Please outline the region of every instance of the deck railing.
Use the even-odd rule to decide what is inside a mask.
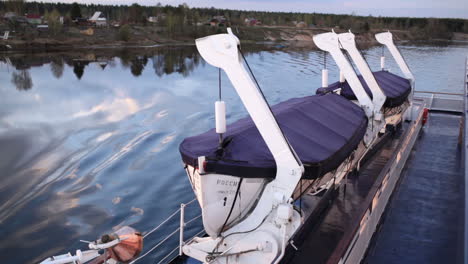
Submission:
[[[464,93],[435,92],[429,91],[415,91],[415,100],[423,100],[425,103],[427,108],[433,111],[440,111],[449,112],[462,113],[464,109]]]
[[[167,227],[167,224],[173,223],[178,220],[176,218],[178,215],[180,224],[179,227],[174,230],[162,239],[156,244],[146,251],[140,256],[131,262],[130,264],[136,263],[147,256],[154,251],[166,245],[166,248],[163,257],[158,261],[151,261],[158,264],[167,263],[169,262],[178,255],[173,254],[179,249],[178,256],[182,255],[182,247],[186,241],[191,241],[194,237],[202,235],[204,232],[203,228],[188,240],[184,240],[184,231],[185,227],[202,217],[201,213],[187,221],[185,219],[186,211],[187,207],[195,203],[196,199],[194,199],[186,203],[182,203],[179,209],[175,211],[164,220],[155,227],[149,231],[144,234],[143,238],[145,238],[164,227]],[[170,242],[175,240],[169,240],[177,234],[179,234],[179,245],[170,251],[167,249],[169,241]]]

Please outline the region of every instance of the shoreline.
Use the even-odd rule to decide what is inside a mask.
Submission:
[[[194,38],[203,37],[203,33],[197,36],[180,36],[173,38],[169,38],[161,34],[156,33],[157,29],[146,27],[134,27],[129,41],[115,40],[115,35],[118,30],[113,28],[94,28],[96,34],[91,36],[77,33],[76,35],[77,28],[69,28],[63,34],[54,37],[46,36],[29,40],[18,39],[0,40],[0,53],[20,52],[29,53],[43,52],[64,51],[75,49],[79,50],[88,49],[105,49],[148,48],[170,46],[194,45]],[[297,47],[317,49],[311,38],[316,34],[331,31],[327,28],[306,28],[284,27],[272,27],[264,26],[262,27],[250,27],[236,28],[236,32],[243,41],[244,44],[261,43],[267,43]],[[468,34],[460,33],[454,33],[452,39],[430,39],[419,36],[415,36],[412,32],[399,30],[391,30],[397,42],[404,43],[408,42],[412,43],[445,41],[468,42]],[[357,33],[356,38],[357,44],[364,49],[379,45],[372,36],[381,30],[373,30],[365,33]],[[216,29],[220,34],[225,29]],[[345,32],[346,31],[336,29],[337,33]],[[73,30],[75,34],[70,34]]]

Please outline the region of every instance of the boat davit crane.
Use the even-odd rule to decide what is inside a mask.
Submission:
[[[383,105],[382,100],[385,101],[385,96],[377,90],[373,92],[373,99],[367,94],[364,88],[351,65],[341,50],[340,45],[340,36],[333,31],[316,35],[312,38],[318,48],[324,51],[329,52],[347,81],[357,99],[359,104],[364,110],[369,120],[367,132],[364,138],[364,143],[369,146],[377,136],[377,135],[385,126],[385,122],[381,110]],[[344,46],[352,46],[353,44],[346,42]]]
[[[241,184],[239,179],[247,175],[234,176],[204,171],[207,157],[198,157],[198,165],[188,164],[187,171],[203,213],[203,224],[209,237],[198,237],[183,246],[183,254],[206,263],[222,263],[234,261],[238,263],[275,263],[281,260],[287,245],[293,235],[302,224],[301,214],[292,205],[292,197],[304,172],[304,167],[289,141],[282,132],[278,123],[263,96],[244,66],[240,52],[238,39],[228,28],[228,34],[218,34],[196,40],[196,46],[202,57],[210,64],[224,70],[235,88],[273,157],[276,164],[276,175],[272,180],[259,183],[243,183],[244,191],[242,195],[250,197],[256,204],[247,206],[243,205],[244,209],[236,212],[232,217],[230,213],[225,217],[227,208],[221,204],[227,199],[232,201],[238,194],[224,195],[225,191],[219,185],[219,181],[232,181],[236,186]],[[363,141],[368,147],[373,144],[385,122],[380,119],[380,108],[376,109],[374,104],[354,73],[351,66],[338,47],[338,36],[334,33],[326,33],[314,37],[315,44],[330,51],[344,71],[345,77],[352,81],[351,89],[358,95],[359,107],[351,111],[364,112],[361,120],[366,120],[364,130],[367,130]],[[352,107],[353,103],[342,99],[336,95],[329,95],[332,100],[339,100],[341,106]],[[240,217],[244,212],[244,218],[224,229],[224,224],[228,219]],[[188,152],[186,148],[197,148],[184,141],[180,150]],[[312,98],[318,102],[326,97],[319,96]],[[223,192],[224,200],[214,195]],[[328,111],[328,115],[340,115]],[[358,132],[355,137],[360,142]],[[347,117],[341,116],[341,122]]]
[[[263,96],[246,70],[239,52],[240,41],[228,28],[228,34],[218,34],[196,40],[196,46],[201,55],[208,63],[225,71],[227,75],[272,154],[277,165],[276,178],[266,185],[253,211],[242,221],[231,228],[219,234],[208,229],[207,233],[211,236],[196,239],[191,243],[183,246],[183,253],[202,262],[209,262],[216,263],[216,258],[235,258],[242,263],[270,263],[281,260],[281,255],[277,252],[284,252],[288,240],[300,225],[302,216],[293,208],[291,196],[304,171],[303,165],[282,132]],[[248,260],[243,261],[247,254]]]
[[[221,129],[226,136],[219,142],[214,129],[201,135],[185,139],[181,144],[180,149],[187,173],[202,211],[203,225],[207,236],[197,237],[183,243],[183,211],[181,211],[181,248],[180,253],[204,263],[279,263],[285,256],[286,250],[300,232],[309,214],[294,205],[299,183],[310,181],[315,185],[309,194],[314,195],[320,192],[314,187],[319,187],[323,190],[334,190],[352,169],[358,168],[362,158],[371,149],[377,146],[385,129],[386,121],[383,112],[387,97],[355,45],[354,36],[351,32],[337,35],[334,31],[314,36],[313,40],[319,48],[330,53],[344,76],[351,92],[355,95],[354,101],[333,92],[287,100],[270,108],[253,76],[245,68],[239,40],[228,27],[228,33],[209,36],[195,40],[197,49],[206,62],[225,71],[251,118],[244,118],[230,125],[231,132]],[[133,242],[117,235],[89,243],[90,251],[78,252],[76,256],[69,254],[47,259],[41,263],[47,264],[91,262],[98,263],[97,258],[106,258],[106,255],[99,255],[98,249],[104,249],[112,255],[119,244]],[[414,88],[414,78],[393,42],[391,33],[376,34],[377,40],[388,47]],[[131,247],[136,250],[123,252],[133,260],[141,252],[142,241],[136,239]],[[346,50],[357,64],[365,82],[357,75],[342,50]],[[234,159],[211,152],[220,144],[226,147],[224,154],[238,154]],[[398,81],[402,80],[408,91],[408,81],[397,76]],[[129,236],[139,236],[133,229]],[[242,202],[235,199],[242,193]],[[252,147],[252,141],[260,143]],[[370,92],[363,87],[366,83]]]

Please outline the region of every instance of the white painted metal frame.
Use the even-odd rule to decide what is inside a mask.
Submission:
[[[313,38],[314,43],[316,44],[319,49],[329,52],[343,74],[357,98],[360,105],[364,110],[370,121],[374,114],[374,106],[372,101],[365,91],[362,85],[354,71],[351,65],[342,52],[339,45],[339,40],[338,35],[334,32],[329,32],[316,35]]]
[[[396,46],[393,41],[392,33],[390,32],[384,32],[380,33],[374,34],[377,41],[381,44],[385,45],[389,50],[399,67],[406,78],[412,81],[412,83],[413,83],[415,79],[405,60],[404,59]]]
[[[245,68],[238,49],[240,43],[238,38],[228,28],[228,34],[219,34],[197,39],[196,44],[198,50],[206,62],[225,71],[227,75],[273,156],[276,163],[277,171],[275,179],[267,184],[256,206],[250,214],[242,221],[221,234],[222,237],[230,237],[223,240],[223,247],[228,248],[220,255],[229,255],[236,254],[242,256],[242,252],[263,251],[269,248],[270,255],[276,260],[280,259],[286,245],[284,241],[288,241],[300,223],[300,215],[293,210],[290,199],[304,171],[304,167],[282,132],[267,103],[251,77]],[[208,252],[212,252],[217,248],[221,237],[215,238],[196,238],[193,243],[183,246],[183,253],[201,261],[207,261]],[[274,259],[260,256],[251,260],[257,263],[269,263]]]
[[[367,63],[356,46],[355,35],[349,31],[348,33],[344,33],[338,34],[339,41],[343,49],[344,49],[348,52],[371,91],[373,96],[374,115],[381,115],[381,111],[384,104],[387,98],[378,84],[372,72]]]
[[[283,135],[268,105],[244,66],[238,50],[239,40],[229,29],[229,34],[222,34],[214,35],[202,38],[196,40],[196,46],[202,57],[210,64],[216,67],[222,68],[226,73],[269,149],[274,157],[277,169],[275,180],[268,184],[266,192],[268,194],[279,193],[282,202],[286,201],[292,194],[296,186],[304,171],[303,165]],[[261,209],[253,211],[251,223],[245,226],[245,230],[236,230],[239,231],[244,231],[252,228],[258,225],[259,223],[271,209],[271,201],[274,200],[270,196],[267,208],[263,208],[263,198],[258,204]]]
[[[342,52],[338,34],[337,35],[334,31],[326,33],[318,34],[313,37],[313,40],[319,49],[329,52],[347,81],[349,83],[350,87],[358,100],[359,105],[363,108],[369,121],[367,130],[364,139],[365,146],[370,146],[377,137],[377,135],[385,125],[385,121],[381,112],[381,103],[382,97],[377,98],[375,102],[372,101],[370,97],[366,92],[361,83],[350,63]],[[386,99],[384,95],[382,99]]]
[[[410,121],[413,119],[412,108],[412,103],[414,95],[415,84],[415,80],[414,76],[408,66],[406,62],[396,46],[393,41],[393,37],[391,32],[384,32],[375,34],[375,37],[378,42],[386,46],[392,55],[397,64],[404,75],[410,82],[412,91],[408,98],[410,104],[409,111],[407,111],[406,120]]]

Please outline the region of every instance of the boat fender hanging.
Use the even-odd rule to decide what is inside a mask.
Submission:
[[[344,83],[345,81],[344,73],[341,71],[339,73],[340,83]]]
[[[226,131],[226,109],[225,102],[223,101],[216,101],[215,104],[215,115],[216,129],[216,133],[221,134],[225,133]]]
[[[322,87],[324,88],[328,87],[328,70],[326,69],[322,69]]]
[[[204,156],[199,156],[198,159],[198,170],[199,174],[203,174],[207,171],[205,169],[206,167],[206,157]]]
[[[380,61],[381,66],[381,70],[384,70],[385,68],[385,57],[383,56],[381,56]]]

